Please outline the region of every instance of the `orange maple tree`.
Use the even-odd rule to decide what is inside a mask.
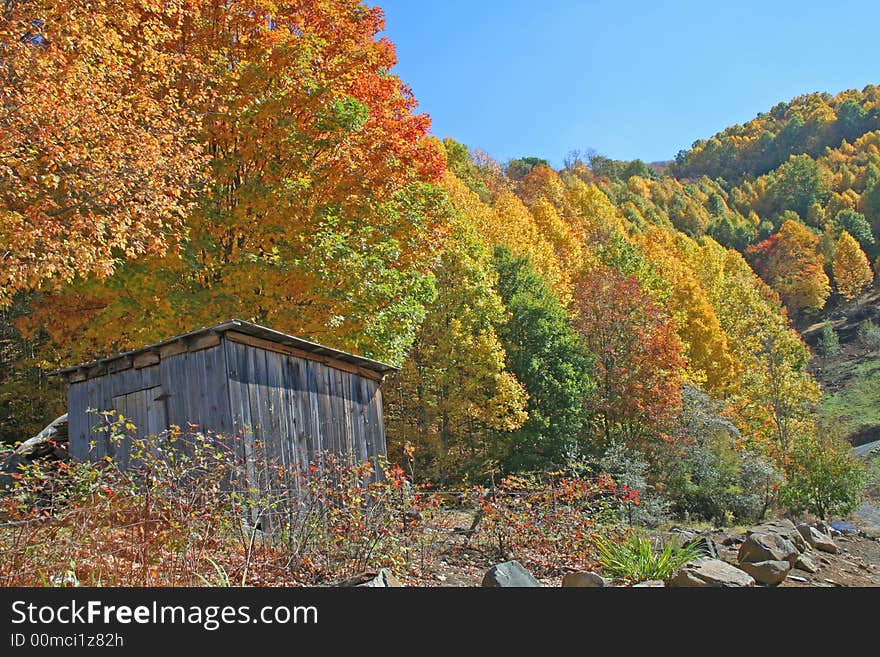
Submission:
[[[428,273],[448,231],[448,212],[437,184],[446,169],[440,144],[428,135],[429,117],[415,112],[416,103],[408,88],[388,70],[396,63],[393,44],[379,35],[384,26],[382,11],[355,0],[307,0],[198,3],[182,0],[171,5],[188,38],[178,44],[185,58],[203,75],[209,90],[199,99],[198,112],[203,117],[197,145],[209,158],[205,184],[195,191],[183,224],[185,231],[176,250],[126,263],[111,280],[86,280],[47,300],[27,321],[29,329],[46,326],[57,343],[76,344],[76,351],[102,351],[135,345],[235,316],[383,358],[398,359],[429,295]],[[61,312],[73,319],[55,328],[50,320]]]
[[[192,62],[178,51],[186,36],[180,21],[180,3],[87,1],[15,0],[0,6],[0,261],[0,306],[7,304],[16,290],[36,288],[50,278],[68,279],[83,273],[109,274],[119,259],[164,250],[175,240],[190,186],[200,179],[203,166],[199,146],[191,139],[199,129],[199,116],[190,109],[206,94]]]
[[[779,294],[785,304],[793,312],[821,310],[830,294],[830,282],[824,270],[822,258],[818,251],[819,238],[800,222],[786,219],[778,232],[762,242],[747,249],[746,253],[760,277]]]
[[[581,275],[575,293],[574,305],[577,315],[574,323],[595,361],[596,390],[586,404],[596,430],[608,442],[620,439],[631,446],[648,447],[653,440],[664,435],[664,430],[681,405],[681,383],[686,361],[683,355],[683,346],[676,334],[674,323],[652,297],[640,288],[635,277],[622,275],[611,267],[598,266]]]

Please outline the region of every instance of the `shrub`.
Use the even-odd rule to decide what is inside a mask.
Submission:
[[[683,393],[683,408],[677,420],[676,432],[688,439],[687,443],[678,445],[662,456],[664,492],[672,504],[672,509],[679,514],[726,524],[735,520],[753,520],[763,516],[774,488],[780,478],[770,463],[758,455],[745,450],[740,446],[741,436],[737,428],[719,413],[714,402],[704,392],[693,386],[685,386]]]
[[[833,513],[844,515],[853,510],[860,502],[865,479],[865,468],[855,457],[849,444],[828,427],[820,427],[817,431],[804,433],[795,437],[785,468],[786,480],[781,492],[781,500],[795,513],[808,511],[824,519]]]
[[[880,349],[880,327],[871,320],[865,320],[860,325],[857,332],[857,337],[860,344],[865,348],[871,350]]]
[[[516,558],[547,574],[556,574],[565,568],[583,568],[590,567],[594,532],[601,526],[613,520],[616,514],[617,501],[617,489],[610,477],[579,477],[538,476],[532,475],[507,476],[495,489],[472,489],[469,502],[478,506],[478,530],[473,539],[475,545],[491,552],[494,557],[503,559]]]
[[[669,503],[657,494],[647,478],[649,467],[648,461],[638,450],[629,448],[622,443],[612,443],[599,461],[599,470],[609,474],[616,484],[621,498],[617,509],[619,519],[631,524],[654,527],[668,517]]]
[[[840,344],[838,334],[834,329],[830,322],[824,322],[818,341],[818,350],[821,355],[826,356],[830,356],[839,353],[840,349]]]
[[[599,565],[609,574],[630,580],[641,581],[654,579],[665,580],[669,579],[675,571],[688,562],[703,556],[700,550],[693,544],[680,545],[674,541],[668,541],[664,547],[656,549],[649,538],[635,533],[629,536],[627,540],[617,543],[601,538],[596,540],[596,548],[599,554]]]
[[[221,548],[222,538],[234,529],[234,506],[224,488],[229,474],[219,441],[201,434],[190,436],[172,430],[148,446],[142,441],[130,441],[131,457],[138,467],[121,472],[109,458],[96,462],[35,462],[19,467],[13,487],[0,500],[0,515],[6,522],[0,529],[0,583],[11,585],[33,585],[63,577],[86,585],[153,586],[173,582],[195,584],[193,575],[208,556]],[[115,419],[106,426],[117,446],[125,439],[125,422]]]
[[[0,585],[37,585],[62,578],[88,585],[153,586],[196,585],[211,581],[259,585],[320,582],[375,567],[424,567],[434,543],[427,525],[440,502],[410,485],[401,468],[382,462],[355,463],[333,454],[316,454],[312,466],[286,468],[271,459],[258,445],[248,446],[244,455],[229,450],[220,436],[176,429],[143,440],[128,435],[133,428],[125,419],[108,415],[104,428],[117,449],[127,444],[132,468],[121,472],[109,458],[96,463],[33,463],[14,474],[15,484],[0,501]]]

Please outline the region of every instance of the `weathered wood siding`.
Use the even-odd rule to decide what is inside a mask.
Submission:
[[[355,459],[364,460],[385,454],[386,449],[379,381],[337,369],[318,362],[225,339],[232,421],[236,434],[242,436],[242,446],[246,454],[256,446],[261,446],[269,462],[286,466],[312,461],[317,453],[326,451],[349,454]]]
[[[288,467],[312,461],[318,452],[344,453],[361,462],[386,453],[380,380],[334,367],[318,360],[235,341],[224,336],[211,347],[169,345],[159,359],[140,359],[143,365],[68,384],[68,403],[71,452],[76,459],[98,460],[109,454],[117,458],[124,468],[128,458],[127,442],[117,450],[108,444],[107,434],[92,431],[105,422],[99,413],[88,413],[86,409],[115,410],[136,423],[140,437],[157,433],[174,424],[185,430],[195,424],[200,430],[221,433],[235,445],[239,455],[251,461]],[[254,482],[270,485],[267,472],[248,472]]]
[[[115,452],[108,443],[106,433],[95,433],[93,428],[105,422],[99,413],[88,413],[87,409],[116,410],[124,414],[138,425],[138,435],[149,435],[174,424],[186,430],[191,423],[205,431],[214,431],[227,435],[232,434],[232,427],[226,376],[226,361],[224,351],[221,344],[211,348],[165,356],[159,363],[139,369],[132,368],[69,384],[68,389],[68,406],[71,455],[77,459],[98,460]],[[150,390],[150,394],[142,400],[137,393]],[[96,443],[91,451],[88,445],[92,442]],[[158,429],[163,420],[167,426]]]

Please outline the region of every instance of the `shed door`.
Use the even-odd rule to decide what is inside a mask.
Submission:
[[[114,397],[112,400],[115,410],[137,427],[132,433],[138,437],[144,437],[158,434],[168,429],[165,399],[161,385]],[[119,467],[124,469],[128,466],[131,446],[131,439],[127,436],[118,447],[114,445],[108,445],[108,453],[114,456]]]

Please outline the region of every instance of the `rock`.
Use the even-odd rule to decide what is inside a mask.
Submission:
[[[739,568],[753,577],[759,583],[772,586],[780,583],[785,579],[791,567],[788,561],[774,560],[769,560],[755,563],[749,562],[740,563]]]
[[[719,550],[719,559],[733,565],[737,565],[738,561],[737,556],[738,552],[737,548],[733,547],[726,547]]]
[[[755,580],[748,574],[736,567],[719,560],[703,558],[688,563],[681,567],[673,576],[669,582],[669,586],[674,587],[751,587],[755,585]]]
[[[541,585],[518,561],[512,560],[506,562],[500,563],[488,570],[485,575],[482,582],[482,587],[541,587]]]
[[[764,561],[787,561],[793,567],[800,553],[793,543],[782,535],[769,532],[763,533],[750,533],[739,548],[738,559],[739,563],[758,563]]]
[[[721,544],[725,546],[732,546],[741,544],[745,540],[745,536],[739,535],[734,536],[732,535],[728,535],[721,540]]]
[[[384,568],[376,572],[363,572],[341,582],[336,586],[343,587],[403,587],[402,582],[388,569]]]
[[[75,574],[71,571],[66,571],[63,573],[59,573],[51,577],[50,581],[53,587],[80,587],[80,583]]]
[[[796,528],[783,535],[797,548],[800,553],[804,553],[810,550],[812,548]]]
[[[19,466],[26,465],[40,459],[66,461],[71,458],[67,450],[68,444],[68,427],[67,414],[64,414],[53,421],[35,436],[24,441],[18,445],[10,452],[5,460],[0,461],[0,491],[12,486],[14,482],[13,474],[19,470]]]
[[[633,588],[660,587],[665,587],[665,583],[661,580],[649,580],[645,581],[639,582],[633,585]]]
[[[789,574],[788,579],[799,582],[804,583],[808,583],[810,580],[807,578],[799,576]]]
[[[674,526],[670,531],[675,534],[678,541],[681,545],[697,540],[700,536],[696,531],[681,529]]]
[[[805,523],[798,526],[798,530],[807,542],[814,548],[818,550],[830,553],[836,553],[838,548],[828,535],[823,533],[811,525]]]
[[[763,523],[763,526],[768,527],[776,527],[784,531],[792,531],[796,529],[795,523],[791,520],[787,518],[782,518],[780,519]]]
[[[817,572],[818,568],[809,556],[801,554],[799,557],[795,565],[795,568],[813,574]]]
[[[769,533],[781,536],[792,543],[800,552],[808,551],[809,546],[798,531],[794,523],[787,519],[779,519],[781,520],[767,522],[752,528],[747,532],[747,536],[754,533]]]
[[[564,575],[562,581],[562,587],[606,587],[607,584],[604,578],[593,572],[573,572]]]

